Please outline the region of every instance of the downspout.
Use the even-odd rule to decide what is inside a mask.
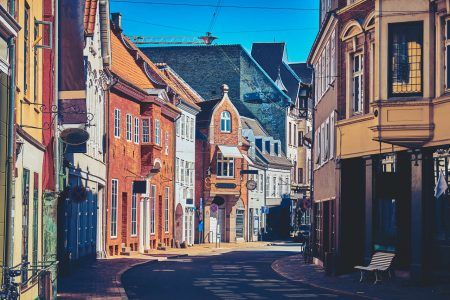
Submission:
[[[15,141],[15,88],[16,90],[15,79],[16,59],[15,55],[16,50],[14,37],[8,40],[10,66],[8,100],[8,115],[7,160],[7,171],[6,194],[6,226],[5,239],[6,247],[5,252],[6,262],[6,266],[11,267],[13,266],[14,241],[14,198],[15,200],[14,191],[14,163]],[[15,18],[15,0],[9,0],[9,14]]]
[[[54,104],[57,112],[59,108],[58,106],[59,92],[59,66],[58,62],[59,54],[59,0],[55,0],[54,5],[54,40],[55,38],[54,47]],[[53,125],[54,125],[54,149],[55,185],[55,191],[57,195],[60,191],[60,149],[59,144],[58,119],[57,117]]]

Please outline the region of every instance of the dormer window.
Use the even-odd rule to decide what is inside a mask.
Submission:
[[[221,132],[231,133],[231,116],[229,112],[227,111],[223,111],[221,114]]]
[[[255,141],[256,147],[261,151],[263,151],[262,146],[262,139],[260,138],[256,138]]]
[[[278,143],[274,143],[274,152],[277,157],[279,154],[279,144]]]
[[[271,152],[270,145],[271,147],[270,142],[271,141],[266,141],[265,144],[265,150],[269,155]]]

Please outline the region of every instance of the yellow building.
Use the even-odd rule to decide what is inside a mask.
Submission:
[[[15,281],[20,282],[21,299],[35,299],[38,295],[38,285],[35,276],[37,267],[42,261],[42,200],[43,160],[45,148],[42,143],[43,110],[45,110],[42,106],[42,53],[43,49],[36,47],[41,44],[43,30],[39,23],[43,18],[43,0],[17,0],[16,5],[16,18],[21,27],[16,42],[16,130],[16,157],[14,227],[14,246],[13,265],[24,263],[30,263],[25,267],[29,270]]]
[[[450,33],[450,0],[429,1],[425,0],[359,0],[338,8],[335,18],[339,21],[339,78],[337,105],[338,120],[336,124],[336,156],[339,161],[338,170],[340,209],[339,224],[340,228],[339,243],[340,260],[350,267],[356,263],[369,260],[374,251],[390,251],[396,254],[397,268],[409,273],[412,279],[422,280],[432,278],[433,271],[450,271],[450,200],[448,190],[435,194],[436,183],[450,180]],[[360,242],[355,242],[355,237],[360,237]]]

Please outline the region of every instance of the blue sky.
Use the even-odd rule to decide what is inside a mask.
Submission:
[[[211,31],[214,35],[218,37],[217,44],[241,44],[250,52],[252,42],[286,42],[289,61],[296,62],[305,61],[318,29],[318,0],[280,0],[276,1],[262,0],[220,0],[222,6],[238,6],[253,7],[248,9],[225,7],[220,8]],[[210,28],[215,7],[195,6],[199,5],[217,5],[218,0],[111,0],[111,12],[121,12],[124,32],[127,35],[142,35],[156,37],[168,36],[195,37],[202,35]],[[269,7],[278,9],[259,9],[255,7]],[[167,5],[169,3],[177,5]],[[179,4],[189,4],[187,6]]]

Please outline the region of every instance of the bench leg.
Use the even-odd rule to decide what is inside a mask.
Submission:
[[[361,275],[360,278],[360,282],[362,283],[364,279],[364,271],[362,270],[360,270]]]
[[[375,280],[374,284],[378,284],[376,283],[382,280],[380,278],[379,280],[379,275],[377,270],[374,271],[375,275]]]

